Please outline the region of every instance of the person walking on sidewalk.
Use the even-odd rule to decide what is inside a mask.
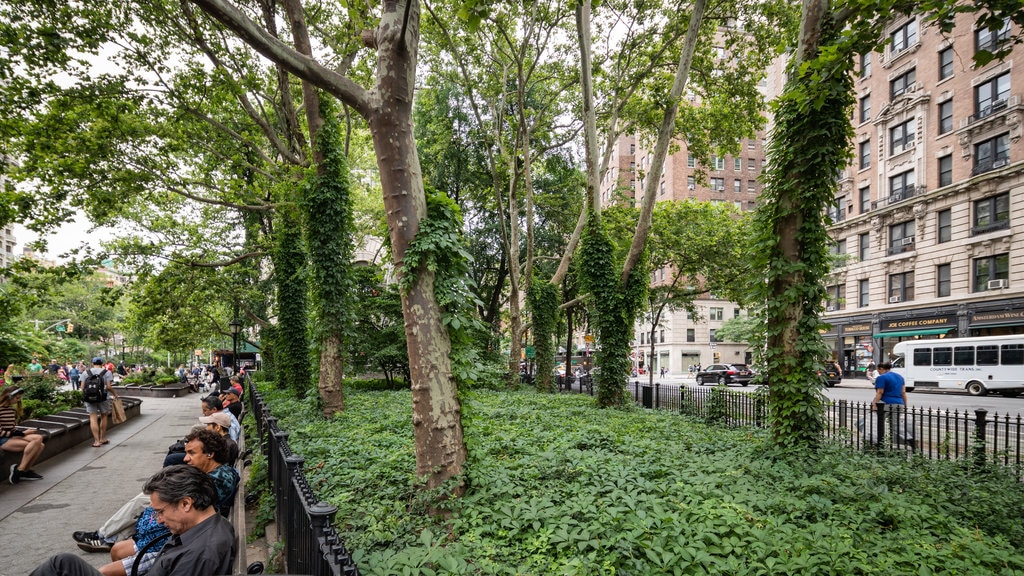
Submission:
[[[214,505],[217,497],[213,477],[191,466],[179,465],[165,468],[155,474],[145,485],[144,492],[148,495],[157,520],[171,531],[171,537],[160,550],[148,572],[148,576],[212,576],[232,573],[237,550],[235,532],[229,521],[218,513]],[[78,555],[66,553],[51,557],[31,572],[29,576],[100,576],[100,572]]]
[[[31,469],[35,462],[43,452],[44,446],[43,438],[36,429],[18,430],[16,426],[21,414],[20,403],[23,390],[10,386],[6,386],[0,392],[0,450],[13,453],[21,452],[22,456],[19,464],[12,464],[9,469],[8,480],[11,484],[16,484],[23,480],[38,480],[44,478]]]
[[[93,447],[99,447],[109,443],[106,434],[112,410],[112,400],[110,396],[117,399],[117,395],[112,386],[113,376],[110,370],[103,366],[103,359],[95,356],[92,360],[93,366],[82,373],[81,378],[81,389],[86,397],[85,401],[87,412],[90,417],[90,425],[93,438]],[[92,375],[98,377],[102,385],[102,393],[90,402],[88,395]]]

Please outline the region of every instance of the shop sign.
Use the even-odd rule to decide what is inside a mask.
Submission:
[[[978,312],[974,313],[971,322],[972,325],[977,324],[987,324],[1010,323],[1024,321],[1024,309],[1017,311]]]
[[[883,332],[901,330],[911,330],[937,328],[942,328],[946,327],[953,328],[957,327],[957,320],[955,315],[940,317],[910,318],[886,320],[882,320],[880,324],[880,330]]]
[[[862,323],[858,324],[850,324],[844,326],[844,334],[863,333],[871,333],[872,328],[870,323]]]

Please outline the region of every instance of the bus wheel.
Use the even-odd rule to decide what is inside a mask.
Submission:
[[[976,381],[972,381],[967,384],[966,388],[967,392],[973,396],[982,396],[986,394],[987,390],[981,382]]]

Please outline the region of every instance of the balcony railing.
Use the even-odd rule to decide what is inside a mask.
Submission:
[[[985,118],[1006,109],[1008,104],[1007,99],[1001,99],[993,102],[988,106],[981,108],[977,113],[970,116],[969,119],[969,124]]]
[[[972,170],[971,175],[973,176],[1002,168],[1009,164],[1009,155],[1007,151],[998,155],[994,158],[976,162]]]
[[[1008,219],[998,221],[985,225],[971,227],[971,237],[976,236],[998,230],[1007,229],[1010,227],[1010,223]]]

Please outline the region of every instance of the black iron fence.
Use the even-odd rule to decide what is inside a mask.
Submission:
[[[284,552],[287,573],[317,576],[359,576],[359,571],[334,527],[334,520],[337,508],[317,499],[303,472],[304,459],[291,451],[287,441],[288,433],[279,429],[276,418],[272,416],[255,387],[250,385],[250,400],[260,447],[267,460],[268,474],[275,499],[276,522],[285,545]]]
[[[965,411],[917,407],[906,407],[841,400],[832,402],[826,408],[826,435],[832,440],[854,448],[875,448],[902,450],[929,458],[954,460],[970,458],[980,462],[998,463],[1012,469],[1019,479],[1024,480],[1024,463],[1021,450],[1024,433],[1024,420],[1020,415],[990,414],[985,410]],[[630,379],[627,386],[634,401],[645,408],[669,410],[734,427],[767,427],[769,405],[766,387],[757,390],[719,386],[693,386],[655,383],[651,384],[639,379]],[[589,377],[560,379],[558,383],[561,391],[593,395],[596,386]]]

